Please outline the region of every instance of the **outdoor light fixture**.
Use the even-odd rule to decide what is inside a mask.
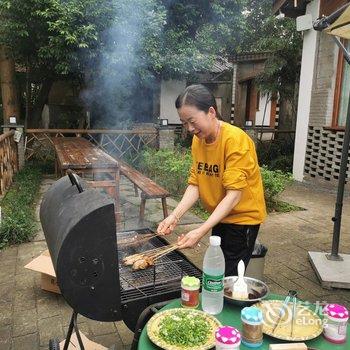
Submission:
[[[279,20],[283,19],[285,16],[285,14],[279,10],[279,14],[274,17],[278,20]]]
[[[163,126],[168,126],[168,119],[160,119],[160,125]]]
[[[15,116],[10,116],[9,119],[9,124],[17,124],[17,121]]]

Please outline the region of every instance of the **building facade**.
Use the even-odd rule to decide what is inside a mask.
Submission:
[[[330,185],[330,187],[335,187],[339,176],[342,148],[350,89],[350,69],[348,64],[344,62],[343,55],[336,44],[332,37],[322,32],[316,32],[310,24],[310,28],[303,28],[303,47],[296,131],[293,171],[294,178],[299,181],[307,180],[312,181],[316,180]],[[349,1],[343,0],[314,0],[310,1],[302,0],[297,2],[294,13],[291,9],[295,6],[295,1],[274,1],[274,9],[276,13],[286,11],[291,17],[306,16],[312,19],[310,23],[321,16],[330,14]],[[350,48],[349,43],[345,41],[344,45]],[[346,179],[350,178],[349,167]],[[299,21],[306,19],[307,17],[299,18]],[[347,163],[350,164],[350,157]]]

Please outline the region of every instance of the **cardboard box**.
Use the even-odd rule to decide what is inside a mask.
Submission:
[[[85,350],[108,350],[107,348],[90,340],[81,332],[78,333],[80,334]],[[76,333],[74,332],[71,337],[69,347],[68,345],[68,350],[76,350],[80,349],[77,337],[76,338]],[[60,344],[60,349],[63,349],[64,347],[65,340],[63,340]]]
[[[53,265],[51,259],[50,254],[48,250],[43,252],[43,253],[26,265],[24,267],[31,270],[36,271],[41,273],[41,289],[59,294],[60,294],[60,290],[57,284],[57,281]]]

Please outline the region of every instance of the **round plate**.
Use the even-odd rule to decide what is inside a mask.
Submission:
[[[195,347],[196,350],[206,350],[211,348],[215,346],[215,332],[217,328],[221,326],[221,323],[214,317],[202,311],[198,310],[180,308],[176,308],[163,311],[157,313],[148,321],[147,328],[147,332],[148,336],[152,342],[163,349],[168,350],[185,350],[194,349],[193,346],[182,346],[170,344],[160,337],[159,333],[160,329],[160,323],[165,317],[173,315],[178,312],[189,313],[195,317],[199,317],[206,320],[210,326],[210,334],[206,342],[202,344]]]
[[[263,332],[264,333],[272,337],[283,340],[294,341],[306,341],[315,338],[321,334],[323,329],[322,321],[320,317],[306,306],[300,303],[297,303],[296,314],[293,324],[293,334],[292,331],[292,316],[293,304],[289,302],[285,309],[285,313],[280,319],[276,328],[275,327],[279,317],[279,313],[284,302],[280,300],[269,300],[267,301],[262,301],[254,305],[255,306],[262,310],[264,319]]]

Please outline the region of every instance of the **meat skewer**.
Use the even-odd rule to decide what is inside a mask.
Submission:
[[[157,248],[141,253],[134,254],[126,257],[123,259],[123,263],[126,265],[131,265],[136,261],[143,257],[154,254],[155,253],[161,249],[163,249],[163,247],[159,248]]]
[[[179,247],[176,243],[175,245],[170,246],[160,252],[154,253],[151,255],[145,255],[138,258],[132,265],[133,270],[138,270],[145,269],[151,266],[153,266],[156,260],[166,255]]]
[[[153,233],[149,233],[151,234],[143,234],[141,235],[137,234],[131,237],[125,238],[118,240],[117,241],[118,246],[122,245],[123,246],[137,245],[137,244],[146,242],[147,241],[159,235],[160,234]]]

